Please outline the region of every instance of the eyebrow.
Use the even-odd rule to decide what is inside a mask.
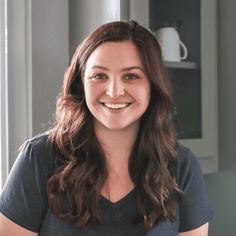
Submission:
[[[144,74],[144,71],[142,67],[138,66],[129,66],[131,67],[127,67],[121,70],[124,71],[128,71],[137,69],[142,71]]]
[[[92,65],[92,69],[98,69],[109,70],[109,69],[103,66],[98,65],[94,65],[93,67]]]
[[[142,71],[144,74],[144,69],[142,67],[138,66],[129,66],[131,67],[126,67],[121,70],[124,71],[128,71],[137,69]],[[102,69],[107,71],[110,70],[106,67],[98,65],[95,65],[91,68],[93,69],[97,69],[95,68]]]

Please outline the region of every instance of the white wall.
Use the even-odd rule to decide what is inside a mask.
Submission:
[[[33,135],[37,134],[45,130],[50,126],[55,108],[55,102],[61,86],[65,70],[69,62],[69,49],[68,30],[69,26],[68,13],[68,1],[62,0],[32,0],[32,90],[33,98],[32,102],[33,120]]]
[[[70,20],[70,55],[72,55],[80,42],[90,33],[102,24],[115,20],[119,20],[121,15],[120,8],[121,4],[120,0],[70,0],[69,4]]]
[[[7,70],[8,74],[8,118],[8,137],[4,137],[9,144],[5,151],[9,154],[9,158],[5,156],[6,162],[10,169],[14,162],[20,147],[24,141],[32,136],[45,131],[48,127],[55,109],[55,102],[61,86],[65,70],[69,61],[69,48],[68,31],[69,33],[68,1],[60,0],[12,0],[7,2],[8,6],[8,66]]]
[[[31,89],[31,67],[30,69],[31,61],[31,45],[30,12],[31,2],[26,0],[12,0],[7,2],[7,49],[8,50],[7,57],[7,87],[8,99],[7,103],[8,109],[7,113],[8,119],[8,123],[6,124],[8,133],[5,138],[6,138],[9,145],[6,149],[10,155],[2,157],[7,159],[10,168],[17,155],[19,147],[24,141],[27,138],[32,134],[32,128]]]
[[[83,38],[100,24],[111,21],[120,19],[120,8],[121,0],[72,0],[68,1],[62,0],[12,0],[8,2],[9,10],[8,14],[9,24],[9,101],[9,140],[10,144],[9,151],[9,163],[10,168],[14,162],[17,155],[19,146],[28,138],[43,132],[49,128],[53,120],[53,115],[55,108],[56,98],[61,87],[65,70],[69,63],[70,58],[69,53],[69,46],[74,49]],[[69,2],[71,14],[70,22],[72,31],[69,42]]]

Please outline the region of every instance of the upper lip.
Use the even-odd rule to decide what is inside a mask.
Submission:
[[[114,108],[123,108],[131,104],[131,102],[129,102],[125,101],[127,102],[122,101],[124,102],[120,102],[116,101],[118,102],[100,102],[101,104],[107,107]]]
[[[101,102],[102,104],[115,105],[120,105],[131,104],[131,102]]]
[[[125,102],[125,104],[134,102],[130,100],[101,100],[98,102],[102,103],[117,104],[124,104]]]

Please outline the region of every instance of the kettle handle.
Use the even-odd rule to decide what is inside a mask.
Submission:
[[[183,56],[180,57],[181,60],[183,60],[187,58],[188,52],[187,48],[186,47],[182,41],[180,39],[180,46],[182,47],[184,55],[183,53]]]

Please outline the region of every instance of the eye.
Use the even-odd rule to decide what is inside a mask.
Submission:
[[[135,80],[139,78],[140,77],[136,74],[126,74],[124,77],[125,80]]]
[[[103,80],[108,78],[108,76],[106,74],[102,73],[97,73],[91,76],[91,78],[95,80]]]

